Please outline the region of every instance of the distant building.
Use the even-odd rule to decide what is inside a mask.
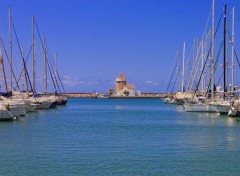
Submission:
[[[136,93],[135,88],[135,86],[133,85],[127,85],[127,79],[125,75],[121,74],[116,78],[116,96],[140,96],[139,94],[139,90],[138,93]]]

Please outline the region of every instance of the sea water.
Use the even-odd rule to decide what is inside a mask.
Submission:
[[[192,113],[186,113],[182,106],[178,106],[165,104],[159,99],[92,99],[70,98],[66,106],[34,113],[13,122],[0,122],[0,175],[19,176],[32,176],[37,175],[50,176],[56,175],[111,176],[171,176],[175,175],[190,176],[195,175],[199,176],[214,175],[220,176],[240,174],[240,122],[236,119],[216,114]]]

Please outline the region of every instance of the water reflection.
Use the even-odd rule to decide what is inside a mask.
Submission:
[[[115,109],[119,110],[123,110],[126,109],[126,106],[117,105],[116,107],[115,105]]]
[[[180,105],[176,105],[176,111],[179,112],[185,112],[184,106]]]
[[[181,116],[188,117],[187,121],[185,123],[191,124],[192,123],[200,125],[200,124],[204,124],[205,121],[213,125],[218,123],[222,123],[225,125],[231,127],[229,126],[239,125],[240,123],[240,117],[238,118],[234,117],[230,117],[226,115],[221,115],[218,113],[212,113],[194,112],[185,112],[185,110],[183,106],[181,105],[176,105],[175,108],[177,112],[181,113]],[[182,118],[181,120],[180,118],[178,123],[181,124],[182,122]],[[194,118],[194,121],[190,121],[192,120],[188,118],[190,117]]]

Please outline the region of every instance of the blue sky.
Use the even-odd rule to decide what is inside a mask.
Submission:
[[[53,56],[56,51],[58,54],[58,69],[68,92],[107,92],[110,88],[114,87],[115,78],[122,73],[127,76],[129,84],[134,84],[137,90],[142,90],[142,92],[161,92],[165,90],[174,59],[177,49],[182,47],[182,43],[186,41],[187,53],[193,45],[193,37],[201,37],[211,9],[211,0],[131,0],[43,0],[39,1],[33,0],[10,0],[8,1],[0,2],[0,34],[8,47],[8,31],[7,6],[11,6],[14,23],[20,40],[26,48],[26,54],[29,49],[31,40],[31,18],[34,14],[41,33],[45,33],[48,47]],[[38,88],[41,89],[41,75],[42,70],[41,51],[38,51]],[[219,18],[225,1],[223,0],[216,0],[216,20]],[[240,2],[235,0],[229,0],[228,5],[229,13],[232,6],[240,7]],[[16,58],[15,62],[17,68],[21,62],[17,60],[18,50],[16,44],[14,50]]]

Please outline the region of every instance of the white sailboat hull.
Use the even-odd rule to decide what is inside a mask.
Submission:
[[[26,114],[26,112],[24,104],[10,104],[8,105],[9,109],[9,110],[14,117],[16,117],[25,116]]]
[[[40,102],[40,103],[37,107],[37,109],[49,109],[53,103],[52,101],[44,101]]]
[[[234,116],[232,117],[236,116],[240,116],[240,112],[238,108],[232,107],[231,107],[228,113],[228,116]]]
[[[230,103],[229,105],[227,104],[221,104],[217,105],[212,105],[215,106],[215,107],[220,114],[228,114],[228,113],[230,109]]]
[[[36,111],[36,108],[40,105],[38,104],[33,103],[25,105],[26,112],[32,112]]]
[[[13,120],[14,118],[14,117],[8,110],[2,109],[0,111],[0,121],[4,121]]]
[[[186,112],[207,112],[216,113],[218,112],[215,106],[207,104],[196,104],[184,103],[184,107]]]

